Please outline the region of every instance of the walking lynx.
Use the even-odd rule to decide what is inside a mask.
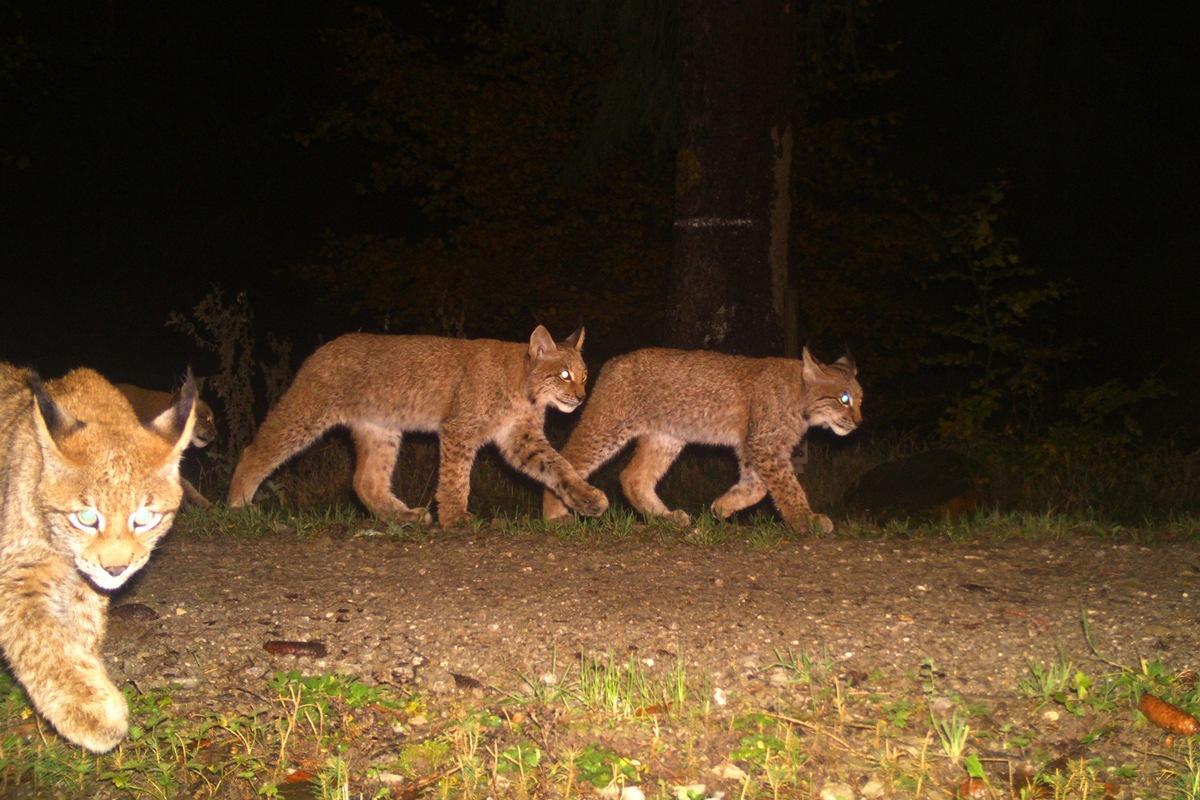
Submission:
[[[248,504],[262,481],[288,458],[305,448],[334,425],[349,427],[356,450],[355,493],[375,515],[399,521],[430,520],[427,510],[407,507],[392,491],[393,472],[405,431],[438,433],[440,449],[436,499],[439,525],[448,526],[466,522],[470,473],[476,453],[485,444],[494,442],[507,462],[540,482],[580,514],[597,517],[608,506],[604,493],[585,483],[545,439],[544,418],[548,405],[569,413],[583,401],[587,374],[581,354],[584,332],[582,328],[557,345],[543,326],[536,327],[528,345],[490,340],[470,340],[425,336],[346,334],[317,349],[302,365],[294,381],[260,426],[252,443],[243,452],[232,479],[228,500],[231,507]]]
[[[847,357],[827,366],[817,361],[805,347],[802,359],[752,358],[701,351],[685,351],[651,348],[616,357],[604,365],[591,397],[561,454],[586,478],[635,438],[636,452],[619,477],[625,496],[645,516],[665,516],[685,525],[691,522],[685,511],[668,509],[656,493],[656,486],[687,443],[733,447],[739,464],[740,480],[712,504],[712,512],[723,519],[756,503],[769,493],[787,526],[832,531],[830,518],[812,511],[790,461],[791,454],[811,426],[824,426],[844,436],[861,424],[862,389],[855,378],[856,368]],[[567,511],[553,495],[544,496],[544,514],[549,520],[565,516]]]
[[[0,363],[0,646],[15,677],[23,684],[36,708],[66,738],[96,753],[112,749],[125,737],[128,726],[128,704],[106,674],[99,649],[105,630],[108,596],[103,592],[116,589],[145,564],[155,543],[169,529],[181,498],[178,463],[193,433],[195,386],[189,376],[175,404],[143,427],[125,398],[101,376],[89,369],[76,369],[60,379],[41,383],[34,372]]]

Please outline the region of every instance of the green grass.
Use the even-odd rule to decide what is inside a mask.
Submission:
[[[970,776],[1004,788],[1016,766],[1042,765],[1015,787],[1012,797],[1103,798],[1116,789],[1175,800],[1200,800],[1200,756],[1194,739],[1163,740],[1135,710],[1136,697],[1146,690],[1195,713],[1200,697],[1195,682],[1159,661],[1110,666],[1080,682],[1081,671],[1063,658],[1030,664],[1030,677],[1008,691],[969,703],[943,696],[933,678],[873,675],[847,687],[830,659],[787,649],[760,664],[761,674],[783,673],[771,691],[718,697],[710,678],[687,671],[682,659],[660,665],[638,657],[596,652],[550,663],[540,676],[518,676],[526,691],[485,690],[481,695],[428,695],[333,674],[279,673],[229,708],[177,712],[172,685],[128,696],[135,725],[128,740],[112,753],[95,757],[61,741],[30,709],[21,688],[0,671],[0,795],[17,797],[181,797],[386,798],[591,797],[635,786],[648,798],[792,798],[815,796],[839,781],[853,787],[873,783],[884,796],[941,798]],[[1159,740],[1119,764],[1079,755],[1100,737],[1122,732]],[[1042,732],[1046,705],[1062,708],[1077,725]]]

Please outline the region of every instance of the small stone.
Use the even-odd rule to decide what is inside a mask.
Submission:
[[[839,782],[832,782],[824,785],[820,792],[820,796],[821,800],[855,800],[855,793],[852,787],[845,783]]]
[[[882,795],[884,791],[884,784],[877,779],[871,779],[860,788],[860,794],[867,800],[872,800]]]

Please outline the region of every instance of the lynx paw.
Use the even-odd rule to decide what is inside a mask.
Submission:
[[[681,510],[677,509],[668,511],[655,517],[667,523],[680,527],[687,527],[692,524],[692,520],[689,514]]]
[[[813,513],[803,522],[798,526],[800,530],[814,534],[821,535],[832,533],[834,529],[834,525],[832,521],[828,516],[821,514]]]
[[[68,708],[65,713],[57,714],[60,719],[49,719],[63,737],[88,750],[98,753],[109,752],[126,738],[129,725],[128,705],[123,695],[110,684],[104,691],[98,692],[96,697],[84,703]]]
[[[396,519],[395,522],[408,523],[415,523],[423,525],[431,525],[433,520],[432,515],[428,509],[423,507],[419,507],[411,509],[409,514],[404,519]]]
[[[570,516],[570,512],[557,495],[547,489],[544,494],[543,503],[543,518],[549,522],[561,522],[567,520]]]
[[[464,510],[456,512],[449,512],[443,516],[439,511],[438,526],[444,529],[470,527],[474,521],[474,517],[468,512]]]
[[[607,510],[609,503],[606,495],[600,490],[586,484],[578,490],[573,489],[568,491],[568,502],[576,512],[584,516],[597,517],[601,515]]]

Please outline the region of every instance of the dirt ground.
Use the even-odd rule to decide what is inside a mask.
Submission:
[[[187,532],[186,521],[163,542],[148,566],[114,601],[106,650],[114,680],[144,688],[177,682],[184,697],[209,708],[260,692],[275,670],[340,671],[372,681],[447,693],[483,685],[518,690],[524,677],[548,675],[581,653],[637,654],[646,664],[684,662],[691,677],[708,676],[714,689],[734,698],[773,680],[765,667],[786,653],[828,657],[843,678],[885,695],[910,693],[917,682],[936,683],[937,692],[995,705],[1013,699],[1030,660],[1052,662],[1060,651],[1092,676],[1113,671],[1090,652],[1081,625],[1086,610],[1094,645],[1105,657],[1136,668],[1140,658],[1159,659],[1172,673],[1200,669],[1200,542],[1143,543],[1082,537],[1049,542],[961,543],[942,538],[802,538],[768,546],[740,540],[707,545],[646,528],[612,541],[577,543],[550,536],[486,528],[473,532],[440,532],[412,541],[375,535],[366,519],[362,531],[338,529],[304,540],[286,531],[263,538],[204,538]],[[1162,744],[1110,736],[1094,745],[1109,764],[1123,763],[1121,750]],[[269,653],[263,644],[276,639],[323,644],[325,656]],[[1054,737],[1055,720],[1037,717],[1042,735]]]

